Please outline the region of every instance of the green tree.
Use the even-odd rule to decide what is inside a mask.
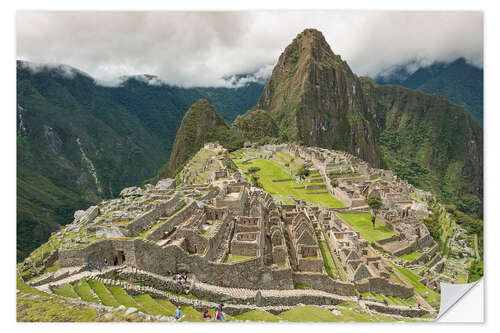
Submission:
[[[297,171],[297,176],[298,176],[302,179],[303,179],[309,176],[310,172],[310,171],[307,167],[303,166],[301,166]]]
[[[368,205],[373,212],[372,223],[374,229],[375,227],[376,216],[379,210],[379,209],[383,207],[383,204],[380,198],[378,197],[369,197],[365,199],[366,204]]]
[[[248,172],[252,174],[257,172],[261,170],[259,167],[253,166],[254,167],[250,167],[248,170]]]

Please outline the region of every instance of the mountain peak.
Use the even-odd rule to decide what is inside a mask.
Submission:
[[[223,118],[216,111],[214,106],[209,103],[206,99],[201,98],[191,106],[184,116],[177,132],[171,153],[167,173],[168,176],[174,176],[179,169],[182,168],[186,161],[207,142],[216,141],[222,141],[229,136],[229,127]]]
[[[361,93],[361,85],[359,80],[340,56],[335,55],[321,32],[314,29],[307,29],[302,32],[285,48],[267,83],[257,104],[257,108],[268,111],[277,119],[279,119],[281,140],[297,142],[303,144],[345,150],[355,154],[377,166],[380,166],[380,154],[375,148],[374,137],[371,133],[371,127],[368,120],[371,116],[367,114],[366,104]],[[345,136],[345,128],[350,135]]]

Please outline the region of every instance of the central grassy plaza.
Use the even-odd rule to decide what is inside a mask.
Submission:
[[[298,189],[304,185],[293,180],[277,182],[273,182],[273,180],[291,179],[296,177],[285,171],[286,167],[274,161],[267,159],[253,159],[243,164],[243,159],[239,159],[232,157],[239,168],[246,172],[250,167],[256,167],[261,169],[255,173],[259,176],[259,181],[265,190],[271,194],[271,195],[285,204],[294,204],[289,195],[295,199],[303,200],[311,204],[324,206],[330,208],[339,208],[344,206],[340,201],[328,193],[322,193],[327,190],[314,190]],[[304,184],[309,184],[307,178]]]

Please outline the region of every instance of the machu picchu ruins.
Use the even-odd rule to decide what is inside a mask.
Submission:
[[[249,311],[263,310],[277,315],[294,307],[313,305],[338,312],[342,304],[350,304],[373,318],[380,315],[397,320],[432,320],[439,310],[439,281],[455,283],[467,278],[466,264],[475,254],[467,234],[457,226],[452,227],[450,247],[459,247],[463,257],[445,259],[422,219],[429,217],[431,205],[436,205],[433,195],[415,188],[389,171],[370,167],[368,163],[346,152],[290,144],[262,145],[247,143],[244,148],[230,152],[216,142],[210,142],[194,155],[174,179],[163,179],[152,185],[124,188],[117,199],[104,200],[84,211],[75,212],[74,221],[52,235],[48,241],[20,264],[19,272],[27,284],[45,292],[72,297],[84,303],[92,299],[95,303],[118,307],[121,299],[130,299],[129,303],[141,306],[136,298],[142,295],[203,311],[224,302],[224,312],[233,317]],[[375,213],[364,200],[374,197],[381,199],[382,207]],[[108,288],[112,301],[99,300],[98,292]],[[178,274],[187,276],[182,284],[175,280]],[[89,290],[85,299],[79,291],[83,286]],[[141,312],[155,314],[142,305]],[[116,296],[111,288],[119,288],[120,296]]]

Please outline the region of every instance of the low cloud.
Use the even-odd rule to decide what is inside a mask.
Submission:
[[[19,11],[16,18],[17,58],[39,63],[66,64],[86,72],[102,85],[117,85],[121,83],[124,75],[152,74],[156,77],[147,79],[150,84],[168,83],[183,86],[241,86],[247,82],[262,81],[268,77],[280,54],[296,35],[306,28],[315,28],[322,31],[334,52],[341,55],[358,75],[374,76],[388,71],[395,65],[407,64],[416,67],[438,61],[448,62],[462,56],[476,66],[482,66],[483,56],[483,15],[479,12],[365,12],[343,11],[277,11],[225,12],[51,12]]]

